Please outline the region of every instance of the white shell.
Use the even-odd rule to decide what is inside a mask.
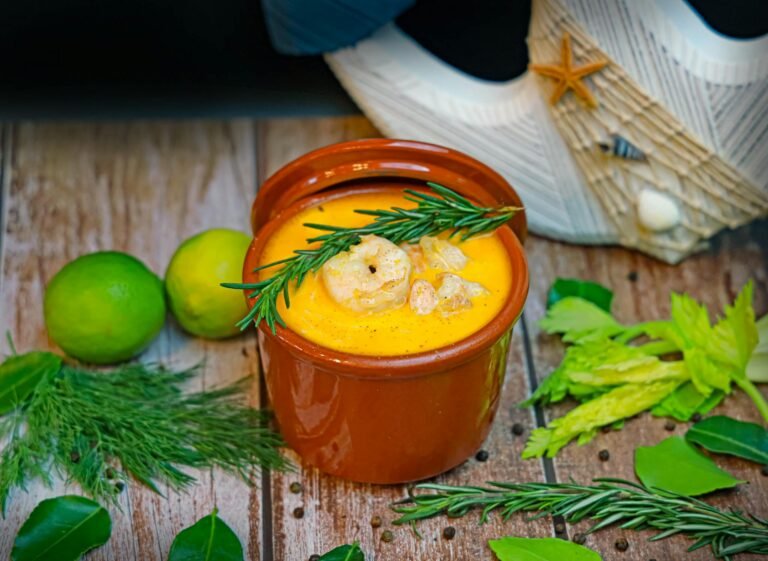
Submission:
[[[668,230],[678,225],[681,219],[680,211],[675,201],[668,196],[653,190],[645,189],[639,194],[637,206],[639,222],[647,229],[656,232],[660,232]]]

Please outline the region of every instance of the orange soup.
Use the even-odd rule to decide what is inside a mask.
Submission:
[[[482,328],[501,310],[507,298],[512,281],[512,272],[508,256],[502,243],[493,232],[461,242],[456,236],[448,241],[447,236],[424,239],[424,243],[398,247],[383,239],[365,238],[359,247],[343,254],[315,274],[309,274],[298,289],[292,289],[289,309],[280,298],[278,311],[289,328],[314,343],[338,351],[362,355],[387,356],[410,354],[433,350],[461,340]],[[267,242],[260,258],[261,265],[291,257],[294,250],[313,247],[305,240],[323,233],[306,227],[303,223],[316,223],[347,227],[359,227],[371,222],[371,217],[355,213],[355,209],[387,209],[393,207],[410,208],[416,204],[404,200],[400,191],[355,194],[327,201],[300,212],[284,223]],[[266,268],[262,275],[274,274],[274,270]]]

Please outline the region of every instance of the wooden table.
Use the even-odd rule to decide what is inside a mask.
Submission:
[[[51,347],[42,318],[42,296],[47,281],[68,261],[84,253],[108,248],[131,252],[161,275],[179,241],[204,229],[223,226],[248,230],[248,210],[260,183],[283,164],[313,148],[339,141],[378,135],[365,119],[357,117],[307,120],[96,123],[24,123],[3,127],[2,154],[0,328],[11,332],[20,351]],[[750,277],[756,280],[756,311],[761,315],[768,311],[768,223],[764,221],[717,238],[711,250],[674,267],[624,249],[578,247],[531,237],[527,243],[532,282],[527,307],[513,338],[503,399],[492,434],[484,446],[490,457],[485,463],[472,459],[437,480],[455,484],[479,483],[489,480],[587,482],[595,476],[633,477],[633,449],[669,437],[664,421],[645,414],[628,422],[624,430],[601,434],[586,446],[569,445],[553,460],[522,461],[519,456],[529,431],[571,405],[544,410],[515,407],[559,361],[564,350],[558,339],[541,334],[536,324],[543,314],[546,289],[557,275],[593,279],[614,288],[617,315],[627,322],[667,316],[669,291],[687,291],[716,311],[723,308]],[[238,534],[250,560],[303,560],[341,544],[359,540],[370,560],[491,560],[486,539],[508,535],[572,537],[587,526],[565,526],[546,519],[528,523],[519,515],[504,524],[496,517],[480,528],[474,515],[455,520],[441,518],[419,524],[423,539],[417,539],[408,528],[392,527],[388,503],[405,495],[405,486],[384,487],[355,484],[327,477],[308,467],[291,475],[264,473],[254,488],[218,471],[199,473],[199,483],[183,495],[167,491],[165,499],[134,483],[121,495],[121,510],[113,510],[113,535],[107,545],[87,556],[91,560],[165,560],[174,535],[219,505],[220,515]],[[182,366],[207,361],[198,386],[209,387],[231,381],[246,373],[259,374],[257,347],[253,333],[221,343],[187,338],[171,320],[143,358]],[[587,537],[586,545],[599,551],[605,560],[698,560],[712,558],[707,549],[685,555],[688,543],[682,536],[649,544],[649,534],[612,529]],[[751,484],[710,498],[717,505],[743,508],[768,517],[768,480],[753,463],[718,456],[717,463]],[[0,521],[0,558],[6,560],[18,529],[38,500],[66,492],[62,484],[51,490],[36,484],[12,496],[8,518]],[[754,422],[759,418],[750,401],[738,390],[716,411]],[[267,396],[256,382],[250,395],[254,406],[269,406]],[[621,536],[629,540],[629,550],[620,554],[613,545]],[[450,524],[458,530],[453,540],[443,539],[441,530]],[[510,430],[513,423],[522,423],[526,434],[517,437]],[[386,543],[379,538],[386,529],[394,531],[394,541]],[[385,520],[381,528],[370,527],[373,515]],[[289,492],[293,481],[302,483],[302,493]],[[597,460],[601,449],[610,450],[609,461]],[[296,507],[304,508],[301,519],[293,515]],[[678,425],[673,433],[683,434],[687,426]]]

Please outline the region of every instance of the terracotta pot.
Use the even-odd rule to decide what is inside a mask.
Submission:
[[[273,333],[265,326],[259,327],[259,343],[267,388],[280,430],[288,444],[307,462],[330,474],[359,482],[396,483],[428,478],[456,466],[476,451],[486,437],[497,409],[505,372],[507,351],[513,325],[521,313],[528,288],[528,270],[520,240],[525,234],[525,218],[522,212],[510,227],[499,228],[498,234],[506,248],[515,274],[513,287],[501,311],[481,330],[454,344],[423,353],[388,357],[353,355],[322,347],[283,327]],[[463,154],[433,145],[406,141],[375,139],[336,144],[310,153],[285,166],[264,183],[253,207],[252,218],[255,237],[245,258],[243,282],[254,282],[258,276],[252,272],[267,240],[285,220],[306,207],[354,192],[423,187],[426,180],[440,183],[480,203],[490,205],[508,204],[521,206],[519,198],[505,180],[483,164]]]

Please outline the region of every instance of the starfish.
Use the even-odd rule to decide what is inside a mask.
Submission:
[[[569,34],[565,33],[562,40],[561,51],[561,65],[551,64],[530,64],[529,69],[539,74],[557,80],[557,84],[550,100],[550,105],[555,105],[562,96],[570,89],[577,95],[585,101],[588,106],[594,108],[598,106],[598,102],[582,81],[583,78],[602,69],[607,65],[608,61],[604,60],[588,63],[578,67],[573,67],[573,56]]]

